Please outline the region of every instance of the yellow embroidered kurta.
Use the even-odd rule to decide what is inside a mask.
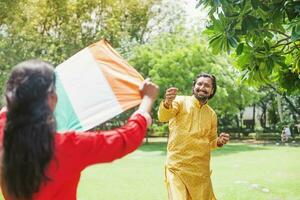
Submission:
[[[211,200],[215,199],[213,192],[210,176],[210,154],[211,150],[217,147],[217,118],[215,113],[211,107],[206,104],[201,106],[198,100],[193,96],[177,96],[175,100],[172,102],[172,106],[167,110],[163,105],[163,101],[160,105],[158,113],[159,122],[169,122],[169,128],[170,132],[167,150],[168,150],[166,164],[166,173],[171,173],[182,181],[185,186],[189,197],[186,199],[197,200]],[[169,180],[166,174],[167,184],[177,184],[171,182],[175,179]],[[173,198],[177,200],[182,198]]]

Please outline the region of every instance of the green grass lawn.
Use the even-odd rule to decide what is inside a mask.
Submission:
[[[235,142],[213,152],[212,163],[212,168],[213,172],[212,177],[215,193],[219,200],[300,200],[300,147],[264,146],[247,145]],[[154,143],[143,145],[138,151],[110,164],[95,165],[83,171],[78,193],[78,200],[166,200],[167,196],[164,183],[164,164],[166,153],[166,143]]]

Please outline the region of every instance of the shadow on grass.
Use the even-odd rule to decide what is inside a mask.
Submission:
[[[264,146],[258,146],[243,144],[229,144],[221,148],[215,149],[217,150],[212,151],[212,155],[215,156],[220,156],[237,153],[249,151],[254,151],[269,150],[269,148]],[[166,155],[167,149],[167,143],[165,142],[156,142],[154,143],[150,143],[144,144],[138,149],[145,152],[161,151],[163,155]]]

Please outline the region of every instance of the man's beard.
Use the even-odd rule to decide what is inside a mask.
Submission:
[[[209,96],[203,95],[198,95],[198,94],[200,91],[198,88],[197,90],[193,92],[196,99],[201,102],[204,103],[208,100]],[[207,92],[206,91],[202,91],[203,93],[207,94]]]
[[[208,100],[208,96],[202,96],[201,94],[201,96],[194,94],[195,98],[199,101],[203,102],[203,103],[207,101]]]

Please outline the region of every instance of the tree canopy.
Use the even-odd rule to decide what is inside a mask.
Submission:
[[[272,85],[280,92],[295,95],[300,95],[300,5],[298,1],[292,0],[268,0],[264,1],[252,0],[198,0],[199,5],[203,5],[208,8],[209,21],[206,32],[210,37],[210,45],[215,53],[226,52],[233,55],[236,59],[235,65],[242,73],[242,78],[255,85]]]
[[[1,91],[8,73],[11,67],[24,60],[35,58],[39,58],[56,65],[62,62],[81,49],[105,37],[114,47],[121,47],[124,41],[136,41],[141,44],[144,35],[149,28],[147,24],[156,13],[151,11],[151,7],[156,4],[159,4],[160,0],[149,0],[145,1],[133,0],[122,0],[118,1],[110,0],[82,0],[78,1],[66,0],[14,0],[10,1],[0,1],[1,10],[0,15],[0,74],[1,72],[0,87]]]

